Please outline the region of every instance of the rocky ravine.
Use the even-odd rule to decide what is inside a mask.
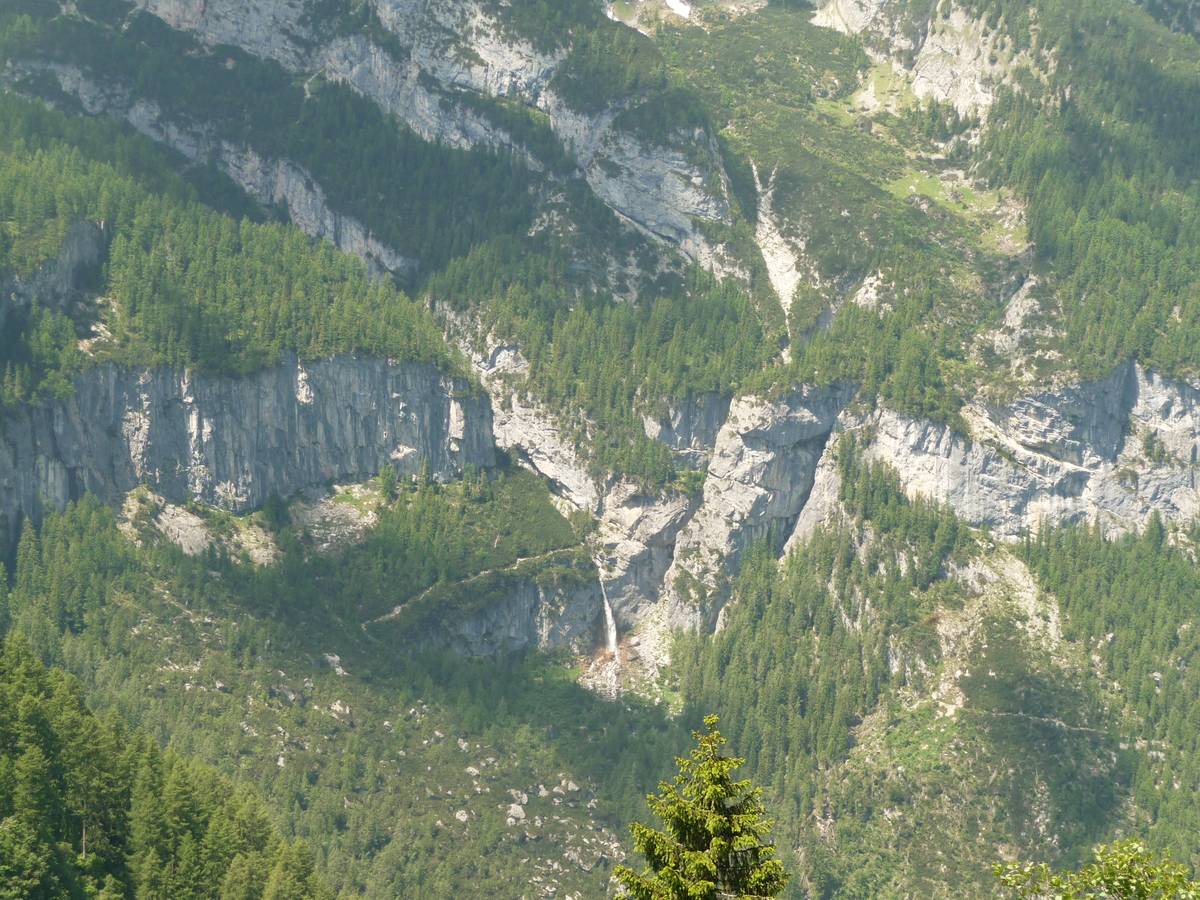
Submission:
[[[1171,521],[1189,520],[1200,508],[1195,488],[1200,390],[1129,365],[1103,380],[1028,397],[1007,406],[967,408],[972,437],[884,410],[850,410],[851,386],[799,387],[776,398],[701,396],[645,423],[647,434],[672,446],[684,463],[707,473],[702,495],[647,494],[625,480],[597,478],[555,418],[520,390],[525,364],[517,347],[460,335],[492,404],[430,368],[345,357],[304,366],[293,360],[242,381],[102,366],[81,377],[71,400],[7,416],[0,441],[0,487],[8,540],[20,515],[90,490],[113,502],[138,482],[171,499],[191,497],[241,510],[312,484],[372,475],[391,459],[407,471],[425,457],[433,473],[448,478],[464,464],[490,465],[493,440],[547,480],[563,503],[597,518],[597,567],[621,631],[711,624],[742,550],[756,537],[798,541],[837,509],[836,435],[858,433],[867,456],[893,466],[907,490],[946,501],[965,520],[1009,537],[1042,522],[1101,520],[1113,531],[1140,527],[1156,509]],[[613,130],[614,111],[587,118],[564,108],[547,88],[562,54],[542,54],[487,22],[478,3],[376,3],[383,25],[414,48],[408,70],[359,35],[317,46],[296,37],[307,32],[301,3],[232,0],[145,0],[149,11],[211,43],[233,42],[295,70],[315,70],[348,82],[429,136],[460,144],[506,142],[490,123],[439,103],[423,71],[444,88],[520,98],[549,110],[558,133],[578,150],[597,194],[640,226],[687,248],[692,218],[721,218],[727,210],[685,158]],[[120,115],[158,139],[198,156],[217,151],[227,171],[263,202],[285,202],[298,226],[390,270],[408,264],[355,223],[330,210],[319,187],[290,162],[265,160],[244,148],[204,144],[205,134],[164,123],[155,108],[90,82],[77,70],[57,68],[59,84],[95,109]],[[946,20],[911,22],[889,17],[890,0],[827,0],[817,15],[841,30],[885,36],[930,95],[981,112],[998,77],[979,38],[955,6]],[[512,598],[513,615],[460,634],[465,653],[514,647],[511,624],[540,646],[556,632],[536,624],[551,596],[523,590]],[[448,52],[447,34],[473,34],[473,56]],[[593,588],[579,592],[580,614],[594,622],[599,609]]]
[[[596,477],[574,439],[521,388],[527,365],[516,346],[470,335],[469,323],[448,319],[449,336],[465,350],[489,397],[431,366],[343,356],[305,364],[293,359],[246,378],[206,376],[176,369],[138,370],[102,364],[78,376],[73,397],[7,413],[0,428],[0,525],[10,546],[20,519],[89,491],[114,504],[141,483],[173,503],[192,498],[238,511],[253,509],[273,493],[284,495],[335,480],[367,479],[389,462],[410,473],[425,461],[434,477],[453,478],[465,465],[492,466],[497,444],[546,479],[562,504],[596,517],[595,564],[622,637],[634,636],[651,671],[663,662],[669,629],[713,625],[743,548],[759,537],[795,543],[838,512],[836,449],[840,433],[856,434],[865,457],[891,465],[906,490],[948,503],[963,520],[1009,538],[1045,523],[1099,521],[1112,533],[1140,528],[1155,511],[1169,522],[1189,522],[1200,510],[1195,471],[1200,453],[1200,389],[1127,363],[1106,378],[1024,397],[1004,406],[969,405],[964,412],[971,436],[883,409],[862,411],[852,385],[802,386],[774,398],[697,396],[645,424],[647,435],[669,443],[684,464],[706,472],[698,497],[670,490],[651,495],[626,480]],[[585,575],[566,586],[517,585],[505,605],[446,631],[447,643],[471,654],[526,646],[576,646],[601,630],[599,584]],[[74,291],[79,270],[95,265],[102,237],[94,226],[74,227],[61,255],[32,278],[47,290]]]

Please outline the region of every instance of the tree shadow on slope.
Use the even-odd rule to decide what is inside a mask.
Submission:
[[[1052,862],[1077,862],[1093,843],[1105,837],[1118,820],[1130,786],[1131,764],[1118,742],[1119,726],[1105,707],[1096,682],[1084,672],[1053,658],[1053,651],[1040,646],[1023,633],[1018,622],[997,619],[986,623],[986,634],[960,684],[967,700],[961,713],[992,757],[1010,767],[994,795],[1016,843],[1028,841],[1031,850]]]

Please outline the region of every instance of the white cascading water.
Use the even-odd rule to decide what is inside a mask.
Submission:
[[[606,639],[606,648],[608,652],[616,656],[618,649],[618,634],[615,619],[611,605],[608,598],[603,579],[604,578],[600,578],[600,585],[602,593],[605,617]]]
[[[589,686],[602,695],[614,700],[621,695],[621,671],[622,667],[619,651],[619,636],[615,617],[604,580],[604,570],[602,558],[594,557],[603,603],[605,626],[605,653],[595,656],[587,674]]]

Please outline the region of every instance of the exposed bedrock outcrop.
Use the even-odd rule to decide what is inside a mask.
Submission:
[[[713,621],[743,550],[757,538],[771,538],[781,546],[808,500],[818,462],[842,409],[854,394],[854,387],[843,383],[827,387],[802,387],[775,399],[744,397],[736,399],[718,436],[708,468],[701,504],[676,541],[672,563],[665,577],[664,593],[679,624]]]
[[[251,198],[263,206],[285,209],[292,224],[308,235],[326,240],[339,249],[361,257],[373,270],[405,275],[419,268],[419,260],[406,257],[376,238],[362,222],[332,207],[322,186],[302,167],[289,160],[264,156],[248,146],[216,137],[204,126],[170,120],[155,103],[133,97],[122,85],[99,83],[78,67],[57,64],[27,65],[28,69],[52,75],[63,92],[79,101],[84,110],[93,115],[102,114],[125,120],[139,132],[179,152],[191,162],[213,162]]]
[[[69,228],[58,254],[27,277],[14,276],[0,281],[0,337],[3,335],[8,316],[14,310],[27,308],[34,302],[44,308],[63,312],[85,297],[87,282],[98,272],[103,260],[108,238],[99,224],[78,221]]]
[[[571,151],[593,191],[607,205],[648,234],[676,246],[710,270],[719,271],[725,265],[720,250],[709,242],[697,222],[730,223],[729,187],[715,136],[704,127],[677,133],[671,141],[648,144],[641,136],[620,128],[620,106],[594,114],[581,114],[550,91],[541,98],[539,106],[549,115],[557,136]]]
[[[556,416],[521,389],[529,365],[515,345],[492,337],[475,338],[476,324],[443,310],[452,339],[463,350],[492,400],[497,446],[512,453],[520,463],[546,479],[554,493],[568,509],[585,510],[596,518],[595,550],[598,578],[602,578],[619,628],[623,631],[637,623],[645,610],[659,599],[663,578],[671,560],[676,537],[696,506],[695,500],[676,491],[646,492],[630,481],[597,476],[581,449],[577,437],[563,428]],[[707,451],[702,442],[707,417],[715,414],[727,401],[698,398],[687,412],[669,412],[666,419],[689,429],[685,454],[704,456]]]
[[[702,467],[706,465],[720,430],[728,417],[731,400],[730,395],[714,392],[704,392],[696,394],[690,394],[679,403],[669,406],[663,415],[644,415],[643,420],[645,434],[652,439],[661,441],[674,451],[679,459],[692,467]]]
[[[821,0],[813,19],[816,24],[861,37],[867,49],[876,60],[891,60],[909,72],[915,96],[951,104],[963,115],[986,115],[995,98],[997,89],[1017,67],[1034,61],[1027,51],[1014,56],[1010,45],[997,30],[989,30],[982,17],[957,2],[926,4],[923,14],[906,0]]]
[[[972,435],[961,435],[945,426],[913,420],[884,409],[865,416],[844,415],[837,429],[858,434],[865,458],[886,462],[895,470],[907,492],[943,501],[968,523],[988,527],[1001,537],[1013,537],[1044,524],[1099,522],[1111,533],[1137,530],[1157,511],[1167,522],[1188,522],[1200,512],[1196,481],[1200,434],[1200,390],[1186,383],[1167,379],[1132,363],[1120,366],[1109,377],[1019,399],[1010,405],[994,408],[971,404],[964,412]],[[832,442],[820,465],[813,494],[793,538],[799,540],[837,512],[838,482]]]
[[[485,114],[458,99],[459,92],[514,99],[543,111],[562,144],[570,149],[596,195],[627,221],[716,271],[729,266],[721,250],[707,240],[697,222],[729,222],[728,184],[715,138],[707,129],[679,133],[650,147],[640,137],[620,127],[618,107],[586,115],[573,109],[550,90],[551,79],[567,55],[565,50],[540,51],[489,15],[483,4],[470,0],[427,3],[410,0],[378,0],[370,5],[389,36],[388,43],[404,49],[402,56],[362,34],[337,35],[337,29],[311,22],[302,3],[292,0],[252,3],[247,0],[140,0],[139,5],[175,28],[187,31],[208,45],[233,45],[278,62],[292,72],[312,72],[347,84],[401,119],[425,138],[460,147],[482,145],[509,147],[524,155],[521,143]]]
[[[466,656],[478,657],[536,649],[546,650],[567,649],[577,652],[586,652],[594,648],[601,639],[603,611],[601,589],[594,570],[589,567],[569,567],[537,575],[504,575],[487,587],[493,600],[464,615],[440,615],[433,624],[410,635],[426,648],[437,647]]]
[[[133,487],[144,483],[171,502],[192,498],[236,511],[253,509],[274,493],[282,495],[337,479],[366,479],[390,462],[405,474],[426,465],[434,478],[453,478],[467,463],[484,468],[495,463],[488,399],[473,392],[468,383],[425,364],[339,356],[332,359],[302,363],[293,359],[247,377],[208,376],[171,368],[140,370],[102,364],[76,377],[73,395],[64,400],[9,412],[0,419],[0,504],[8,544],[22,514],[37,515],[45,503],[58,507],[88,491],[115,505]]]

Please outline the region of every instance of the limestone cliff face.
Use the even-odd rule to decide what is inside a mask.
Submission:
[[[11,277],[0,281],[0,335],[2,335],[9,313],[17,309],[25,309],[35,302],[44,308],[63,311],[84,297],[85,281],[99,270],[108,240],[103,228],[94,223],[78,222],[69,228],[58,254],[27,277]]]
[[[594,569],[576,567],[537,576],[507,575],[494,588],[495,599],[476,612],[463,616],[439,616],[435,624],[413,635],[426,649],[435,646],[466,656],[479,657],[537,649],[587,652],[596,646],[603,627],[602,593]]]
[[[960,114],[985,116],[995,97],[996,90],[1015,66],[1031,63],[1029,54],[1014,55],[996,31],[990,31],[978,16],[959,3],[915,5],[905,0],[822,0],[812,20],[817,24],[862,37],[869,52],[878,61],[891,60],[910,74],[913,91],[920,99],[933,99],[953,105]]]
[[[545,112],[556,135],[579,159],[580,170],[598,196],[626,220],[710,267],[722,267],[721,253],[705,239],[696,221],[729,222],[727,179],[713,134],[706,131],[679,134],[667,145],[648,147],[636,136],[615,126],[620,109],[609,109],[593,115],[578,114],[549,90],[551,79],[567,53],[562,49],[545,51],[514,35],[477,0],[446,0],[437,4],[405,0],[376,0],[370,5],[388,36],[385,47],[363,34],[341,35],[335,25],[314,20],[299,0],[259,3],[246,0],[139,0],[140,7],[209,45],[228,44],[276,61],[293,72],[318,74],[348,84],[400,118],[426,138],[462,147],[480,144],[509,147],[528,157],[520,143],[485,115],[456,99],[460,92],[515,99]]]
[[[715,444],[719,432],[728,417],[731,400],[729,396],[713,392],[689,395],[681,402],[668,408],[664,415],[643,417],[645,435],[651,439],[658,440],[670,447],[683,462],[694,468],[701,467],[707,464],[707,458]]]
[[[800,387],[775,398],[699,395],[646,421],[647,431],[705,474],[702,494],[648,493],[627,481],[597,475],[553,415],[520,389],[528,367],[517,347],[490,339],[467,340],[468,322],[450,322],[489,396],[429,366],[343,356],[308,364],[292,359],[244,379],[206,376],[173,369],[135,370],[102,364],[78,376],[72,398],[10,412],[0,421],[0,528],[10,544],[19,518],[90,491],[114,504],[139,483],[176,503],[189,498],[239,511],[253,508],[269,497],[340,479],[368,478],[389,462],[410,473],[426,460],[433,476],[451,478],[466,465],[490,466],[497,443],[545,478],[566,507],[589,511],[597,519],[594,568],[550,581],[514,574],[488,607],[437,623],[444,644],[468,655],[531,647],[595,647],[602,615],[601,581],[623,636],[633,629],[711,626],[746,546],[757,538],[798,541],[839,513],[835,447],[840,433],[856,433],[865,458],[888,463],[909,493],[944,501],[963,519],[1008,539],[1042,524],[1099,521],[1112,533],[1141,528],[1155,511],[1171,522],[1190,522],[1200,511],[1195,472],[1200,456],[1200,388],[1127,364],[1103,379],[1021,397],[1005,406],[970,405],[963,411],[970,435],[883,409],[848,408],[853,386]],[[13,297],[37,284],[43,296],[75,291],[80,273],[99,262],[103,236],[95,225],[73,227],[61,254],[30,279],[8,285]]]
[[[175,503],[190,498],[236,511],[252,510],[273,493],[284,495],[339,479],[368,479],[390,462],[403,472],[414,472],[425,462],[434,478],[451,478],[467,464],[483,467],[494,465],[490,410],[486,398],[473,394],[469,385],[428,365],[342,356],[304,364],[293,358],[255,375],[239,378],[208,376],[177,369],[136,370],[109,365],[97,366],[76,378],[74,394],[66,400],[10,412],[0,422],[0,525],[10,544],[21,515],[37,515],[44,504],[60,506],[88,491],[115,505],[133,487],[143,483]]]
[[[1196,481],[1200,434],[1200,390],[1128,363],[1104,379],[1027,397],[1001,408],[969,407],[965,412],[972,436],[957,434],[946,427],[915,421],[884,409],[866,416],[845,415],[837,429],[858,434],[866,456],[893,466],[907,492],[927,496],[948,504],[967,523],[989,526],[998,536],[1011,537],[1044,524],[1099,522],[1111,533],[1140,529],[1155,511],[1167,521],[1188,522],[1200,512]],[[820,463],[813,495],[793,538],[801,539],[837,512],[838,483],[831,447]]]
[[[545,479],[566,510],[585,510],[597,519],[597,574],[603,581],[618,624],[622,631],[637,624],[647,609],[658,601],[664,576],[670,563],[677,534],[695,508],[695,500],[672,490],[650,495],[627,480],[597,477],[572,436],[564,431],[552,413],[524,394],[520,387],[529,365],[516,346],[489,336],[475,336],[476,324],[445,311],[451,338],[466,355],[492,401],[497,445],[513,454],[520,463]],[[689,452],[706,453],[706,449],[694,438],[697,449]]]
[[[141,133],[177,151],[190,160],[200,162],[212,161],[253,199],[263,206],[283,208],[294,225],[310,236],[325,239],[341,250],[361,257],[374,271],[403,275],[418,269],[420,261],[406,257],[374,237],[364,224],[331,206],[321,185],[305,169],[288,160],[266,157],[249,147],[216,137],[201,125],[171,121],[155,103],[134,97],[121,85],[99,83],[80,68],[61,64],[43,65],[30,64],[28,70],[52,75],[64,93],[78,100],[86,112],[122,118]]]
[[[704,128],[681,132],[669,143],[647,144],[643,138],[620,127],[621,107],[614,107],[590,116],[577,112],[550,91],[538,104],[549,116],[560,139],[572,151],[591,188],[602,201],[650,235],[679,247],[686,255],[715,271],[721,268],[720,251],[709,244],[696,222],[730,222],[729,189],[715,136]]]
[[[736,398],[716,441],[699,508],[678,538],[670,567],[665,576],[664,591],[680,622],[713,619],[743,549],[756,539],[774,536],[778,542],[787,536],[808,499],[819,459],[841,411],[854,393],[850,385],[836,385],[826,388],[803,387],[775,400],[752,397]]]

